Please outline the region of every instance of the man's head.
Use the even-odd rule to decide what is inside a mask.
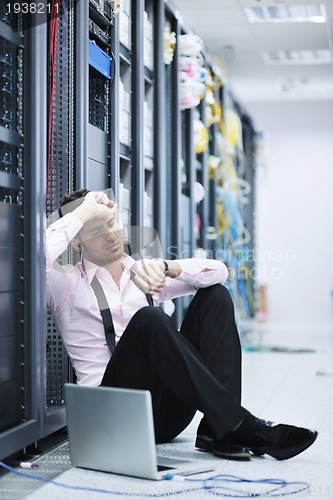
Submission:
[[[62,201],[58,210],[59,216],[61,217],[67,213],[69,212],[73,212],[79,205],[81,205],[84,200],[85,195],[91,191],[87,190],[89,189],[83,188],[82,189],[76,190],[71,193],[65,195]]]
[[[106,194],[102,192],[91,192],[86,189],[81,189],[65,196],[60,208],[60,214],[72,212],[84,220],[84,224],[82,228],[72,241],[72,247],[83,255],[88,260],[102,267],[118,260],[123,256],[124,250],[123,240],[120,227],[116,219],[116,206],[114,202],[110,200]]]

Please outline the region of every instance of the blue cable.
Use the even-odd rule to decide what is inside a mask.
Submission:
[[[258,497],[263,496],[278,497],[292,495],[309,489],[310,484],[305,482],[289,482],[282,479],[268,478],[253,480],[231,475],[220,474],[206,479],[187,478],[186,481],[196,482],[200,481],[204,483],[201,489],[210,489],[217,488],[221,490],[233,492],[232,496],[238,498]],[[243,495],[234,495],[235,490],[219,484],[215,485],[207,484],[215,480],[223,482],[246,483],[259,484],[272,485],[276,486],[275,488],[260,492],[253,492],[249,495],[250,491],[243,491]],[[282,489],[290,486],[294,486],[295,490],[291,491],[282,491]],[[224,496],[223,492],[214,491],[214,495],[220,496]],[[299,489],[296,489],[297,485]]]
[[[199,487],[165,492],[164,494],[160,492],[155,494],[147,492],[144,496],[150,498],[188,493],[198,490],[212,490],[212,494],[219,496],[230,496],[236,498],[263,497],[279,497],[293,495],[309,489],[310,484],[305,482],[289,482],[282,479],[268,478],[253,480],[231,475],[223,474],[219,474],[205,479],[184,477],[179,478],[169,473],[166,478],[170,480],[177,479],[190,483],[201,483]],[[133,493],[100,489],[69,485],[26,472],[20,471],[0,461],[0,466],[8,471],[20,476],[37,480],[55,485],[63,488],[77,490],[110,494],[125,496],[142,496],[142,492]],[[274,487],[260,492],[242,490],[242,491],[222,485],[221,482],[260,484],[269,485]],[[295,488],[293,491],[283,491],[281,490],[291,486]]]

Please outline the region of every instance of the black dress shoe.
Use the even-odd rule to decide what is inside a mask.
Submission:
[[[209,436],[202,434],[196,436],[195,446],[202,451],[206,451],[211,452],[216,456],[227,459],[234,460],[251,460],[251,455],[249,451],[241,445],[236,443],[232,438],[228,435],[217,442],[213,441],[215,440]]]
[[[219,457],[232,460],[251,460],[251,455],[248,450],[241,445],[237,444],[231,432],[218,441],[215,438],[208,424],[203,418],[198,428],[195,447],[202,451],[210,452]]]
[[[254,454],[259,455],[267,454],[278,460],[283,460],[291,458],[304,451],[313,444],[319,434],[315,431],[290,425],[282,424],[276,424],[250,416],[244,420],[240,427],[233,433],[235,442],[251,450]]]
[[[218,457],[234,460],[251,460],[251,455],[248,449],[236,440],[234,435],[231,431],[221,439],[215,442],[213,448],[213,454]]]

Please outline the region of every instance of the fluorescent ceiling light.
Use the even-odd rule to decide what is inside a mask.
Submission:
[[[288,6],[283,3],[278,3],[278,4],[267,6],[248,7],[244,8],[245,12],[250,23],[284,23],[307,22],[324,23],[327,19],[325,6],[322,4],[318,5],[314,4],[298,5],[292,5]]]
[[[263,52],[263,56],[266,63],[273,65],[315,65],[330,64],[332,61],[332,54],[330,50],[326,49],[320,50],[290,50],[288,51],[282,50],[274,52]]]

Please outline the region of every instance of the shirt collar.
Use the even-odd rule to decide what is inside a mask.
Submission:
[[[82,267],[86,274],[87,275],[89,284],[91,284],[92,281],[97,271],[101,269],[104,269],[99,266],[93,263],[87,259],[83,257],[82,258]],[[135,264],[135,260],[131,257],[128,255],[124,253],[124,254],[121,260],[123,267],[124,265],[124,270],[130,271],[128,270]]]

